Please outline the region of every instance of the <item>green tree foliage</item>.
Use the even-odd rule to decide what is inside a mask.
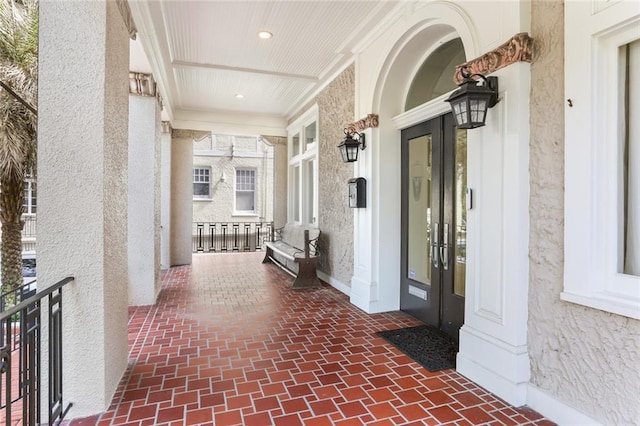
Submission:
[[[27,171],[35,171],[37,141],[36,137],[37,125],[37,118],[27,105],[35,108],[37,104],[38,17],[38,6],[35,0],[0,0],[0,81],[15,93],[0,87],[0,219],[2,238],[0,249],[2,292],[22,285],[21,233],[23,225],[21,216],[23,208],[23,181]]]

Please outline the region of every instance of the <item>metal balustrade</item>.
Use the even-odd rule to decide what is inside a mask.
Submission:
[[[273,222],[194,222],[192,236],[194,253],[202,253],[249,252],[262,250],[264,246],[264,241],[271,241],[273,237]]]
[[[72,404],[64,402],[62,381],[62,287],[75,279],[68,277],[38,293],[32,294],[34,281],[21,288],[0,296],[3,305],[14,300],[19,302],[16,306],[10,307],[0,313],[0,422],[9,425],[21,424],[34,425],[46,423],[50,425],[59,424],[64,418]],[[41,404],[43,400],[43,390],[41,386],[43,362],[47,362],[48,370],[47,418],[43,420],[41,414]],[[44,324],[48,332],[48,352],[43,353],[41,346],[41,335]]]

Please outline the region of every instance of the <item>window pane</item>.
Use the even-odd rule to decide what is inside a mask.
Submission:
[[[292,156],[295,156],[299,154],[300,152],[300,136],[301,135],[297,134],[293,136],[292,141]]]
[[[300,220],[300,166],[296,166],[292,168],[291,181],[292,181],[291,190],[291,205],[293,216],[294,221],[299,222]]]
[[[236,194],[236,210],[241,211],[254,211],[255,209],[254,201],[255,197],[254,196],[255,192],[243,191],[237,191]]]
[[[310,161],[306,163],[307,175],[305,179],[306,188],[306,192],[305,196],[306,198],[305,203],[306,215],[305,222],[309,224],[315,224],[314,201],[314,161]]]
[[[307,127],[306,126],[305,132],[305,136],[306,146],[310,145],[316,141],[316,123],[314,122]]]
[[[623,143],[623,173],[622,182],[623,204],[623,234],[622,238],[623,244],[623,273],[631,275],[640,276],[640,147],[640,123],[637,118],[640,114],[640,81],[637,77],[640,72],[640,40],[637,40],[623,47],[626,66],[626,83],[623,90],[625,106],[625,128]]]
[[[195,183],[194,181],[193,186],[193,195],[195,196],[199,196],[208,197],[209,195],[209,187],[208,183]]]
[[[409,192],[407,211],[408,226],[407,267],[406,276],[410,279],[427,285],[431,285],[431,252],[430,248],[432,234],[431,201],[432,163],[432,134],[409,140],[409,157],[411,162],[407,176]]]
[[[28,212],[34,214],[36,213],[37,201],[36,190],[37,184],[35,181],[31,181],[31,201],[30,212]]]
[[[415,107],[427,102],[456,88],[456,86],[451,77],[454,75],[456,65],[465,62],[464,46],[459,38],[446,43],[439,47],[427,58],[418,71],[411,84],[405,103],[405,112]]]
[[[463,129],[456,129],[455,154],[455,183],[454,181],[455,193],[454,209],[455,215],[455,258],[454,281],[454,294],[465,297],[466,256],[466,250],[467,210],[466,202],[467,180],[467,131]]]

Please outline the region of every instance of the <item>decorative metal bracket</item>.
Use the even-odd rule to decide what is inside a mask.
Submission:
[[[454,81],[458,85],[464,81],[463,68],[465,74],[477,74],[488,75],[500,69],[517,62],[531,62],[532,58],[533,44],[533,39],[525,32],[517,34],[496,49],[486,53],[479,57],[465,63],[456,66]]]

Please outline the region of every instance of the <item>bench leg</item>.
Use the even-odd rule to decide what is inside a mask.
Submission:
[[[262,262],[263,264],[265,263],[269,263],[271,262],[271,258],[269,257],[273,254],[271,253],[272,251],[268,248],[266,248],[265,253],[265,257]]]
[[[299,267],[298,273],[291,288],[293,289],[297,289],[316,288],[321,286],[316,273],[316,259],[307,260],[303,259],[302,261],[298,260],[297,262]]]

